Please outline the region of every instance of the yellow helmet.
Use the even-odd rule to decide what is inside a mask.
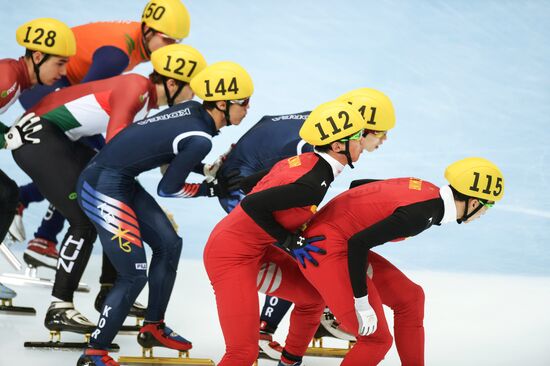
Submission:
[[[190,29],[190,19],[189,12],[180,0],[152,0],[147,3],[144,9],[141,20],[147,26],[172,38],[180,40],[188,36]]]
[[[337,99],[351,104],[357,108],[367,123],[367,129],[377,131],[387,131],[391,129],[395,126],[395,114],[392,102],[385,94],[377,90],[369,88],[360,88],[344,94]]]
[[[336,100],[319,105],[313,110],[303,124],[299,132],[300,137],[309,144],[316,146],[326,145],[336,141],[338,141],[365,129],[367,125],[364,119],[355,107],[343,101]]]
[[[193,91],[198,97],[205,101],[239,100],[248,98],[253,94],[254,88],[252,80],[247,71],[237,63],[226,61],[218,62],[208,66],[192,79],[190,85]]]
[[[196,75],[205,68],[207,64],[206,61],[200,52],[194,48],[188,45],[177,44],[173,44],[159,48],[151,54],[151,60],[154,70],[159,74],[171,78],[189,83],[193,78]]]
[[[477,157],[470,157],[455,162],[448,166],[445,172],[445,177],[453,188],[465,195],[489,201],[497,201],[502,198],[504,190],[504,178],[502,173],[497,166],[488,160]]]
[[[43,52],[45,54],[66,57],[72,56],[76,54],[76,41],[72,30],[64,23],[58,20],[51,18],[38,18],[25,23],[16,30],[16,40],[22,46],[30,50]]]

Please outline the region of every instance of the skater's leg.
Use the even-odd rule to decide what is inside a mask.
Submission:
[[[97,190],[87,182],[94,183],[87,171],[83,174],[79,190],[79,201],[83,209],[93,222],[97,229],[104,250],[117,270],[117,280],[104,302],[97,328],[92,332],[90,345],[95,348],[105,349],[112,341],[123,323],[132,304],[147,281],[145,252],[137,219],[129,198],[122,201],[120,197],[112,197]]]
[[[268,333],[273,334],[284,317],[292,305],[292,302],[276,297],[267,295],[264,302],[260,317],[260,329]]]
[[[16,183],[12,180],[0,169],[0,242],[4,240],[14,216],[16,212],[16,208],[18,201],[18,188]]]
[[[36,202],[40,202],[45,199],[34,182],[32,182],[25,185],[19,186],[19,201],[26,209],[30,203]]]
[[[50,204],[47,211],[42,220],[40,225],[34,235],[35,238],[41,238],[54,243],[57,244],[57,236],[63,228],[65,219],[61,213],[52,205]]]
[[[140,185],[137,185],[133,204],[141,230],[143,240],[152,248],[153,254],[151,261],[149,272],[149,296],[147,314],[145,320],[151,322],[158,322],[163,320],[170,298],[176,277],[177,271],[182,245],[182,239],[178,236],[166,215],[162,209],[150,194],[145,191]]]
[[[89,258],[96,235],[95,229],[87,217],[77,204],[75,188],[79,175],[86,163],[95,153],[80,144],[72,142],[54,125],[49,121],[42,119],[41,124],[43,128],[36,135],[42,141],[38,144],[27,144],[14,151],[13,155],[18,165],[31,177],[45,197],[56,207],[69,222],[70,226],[61,246],[54,287],[52,293],[55,297],[61,300],[71,302],[79,281]]]
[[[204,254],[205,267],[214,290],[219,319],[226,345],[226,351],[218,366],[251,366],[257,358],[258,352],[259,333],[258,329],[259,319],[259,305],[256,281],[259,267],[256,261],[246,261],[242,262],[228,261],[223,255],[219,256],[207,248],[211,244],[228,247],[235,241],[239,242],[239,238],[230,238],[220,235],[210,239]]]
[[[383,257],[371,251],[368,256],[370,265],[372,266],[372,280],[379,292],[382,303],[390,307],[394,312],[394,332],[396,347],[400,357],[403,366],[407,366],[411,365],[418,366],[424,365],[424,329],[423,325],[424,311],[424,293],[421,287],[413,282],[398,269]]]
[[[289,333],[286,339],[283,355],[287,360],[300,361],[320,324],[320,319],[325,307],[325,303],[318,291],[306,280],[299,268],[299,264],[288,255],[278,248],[271,246],[266,250],[258,277],[258,288],[260,292],[264,292],[291,300],[294,304],[294,308],[291,313]]]

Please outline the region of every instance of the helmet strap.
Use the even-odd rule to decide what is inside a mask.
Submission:
[[[35,63],[34,58],[31,54],[31,60],[33,64],[33,69],[35,73],[37,80],[38,84],[43,85],[44,85],[40,77],[40,67],[43,63],[49,59],[50,55],[48,54],[42,53],[44,57],[42,59],[39,63]]]
[[[346,141],[345,142],[345,151],[339,151],[338,153],[343,155],[345,156],[347,160],[347,164],[349,165],[351,169],[354,169],[354,166],[352,161],[351,156],[349,149],[349,140],[348,140]]]
[[[178,87],[175,92],[174,95],[171,96],[168,88],[167,83],[168,78],[164,76],[162,78],[163,84],[168,106],[171,107],[174,105],[175,100],[181,92],[184,86],[184,82],[176,82],[178,83]]]
[[[467,198],[469,199],[465,202],[465,206],[463,216],[459,219],[457,219],[457,223],[460,224],[463,222],[465,222],[473,216],[483,208],[483,205],[479,204],[477,208],[476,208],[469,214],[467,213],[468,209],[468,204],[471,198]]]
[[[231,103],[228,101],[224,101],[226,102],[226,106],[225,110],[220,109],[217,105],[214,107],[218,110],[224,113],[224,116],[226,120],[226,126],[228,126],[232,125],[230,118],[230,115],[229,110]]]
[[[150,58],[152,52],[151,51],[146,40],[147,35],[151,33],[154,35],[155,31],[155,30],[149,27],[150,28],[146,31],[144,30],[145,26],[145,22],[141,24],[142,37],[141,39],[143,48],[148,58]]]

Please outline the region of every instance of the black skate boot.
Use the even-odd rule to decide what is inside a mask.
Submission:
[[[44,342],[40,342],[28,341],[24,343],[24,347],[37,348],[64,349],[82,349],[88,346],[90,332],[91,334],[97,325],[91,322],[77,310],[74,307],[72,302],[55,301],[51,303],[50,307],[48,308],[44,322],[45,327],[50,331],[50,341]],[[61,332],[71,332],[85,335],[85,340],[82,342],[61,342]],[[111,344],[108,348],[109,351],[118,351],[119,346],[115,344]]]
[[[83,334],[90,334],[96,326],[95,324],[91,322],[78,311],[74,307],[73,302],[54,301],[51,304],[47,311],[44,323],[47,329],[54,332],[60,332],[65,331]]]

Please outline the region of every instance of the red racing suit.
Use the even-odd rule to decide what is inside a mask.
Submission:
[[[0,114],[4,113],[18,98],[22,91],[31,87],[31,83],[24,57],[18,59],[20,60],[8,59],[4,59],[0,60]]]
[[[327,251],[326,255],[314,255],[319,263],[318,267],[309,266],[301,271],[307,279],[317,289],[343,328],[357,337],[357,342],[344,359],[342,366],[377,365],[384,357],[391,346],[392,340],[381,304],[386,304],[394,310],[394,326],[396,345],[403,365],[424,365],[424,294],[421,287],[414,283],[388,261],[370,250],[374,246],[416,235],[434,224],[439,224],[443,217],[444,205],[439,188],[432,184],[415,178],[399,178],[368,183],[349,190],[336,197],[320,210],[310,222],[304,233],[306,237],[324,235],[326,239],[315,244]],[[358,322],[353,298],[367,295],[367,288],[370,302],[378,318],[378,329],[370,336],[358,336]]]
[[[262,290],[268,294],[292,301],[295,305],[283,356],[301,358],[318,326],[325,305],[318,293],[302,276],[296,262],[282,250],[272,245],[275,241],[283,242],[287,233],[300,229],[312,216],[334,178],[333,165],[316,153],[307,153],[278,162],[270,171],[232,212],[216,225],[207,242],[204,253],[205,266],[215,292],[219,317],[226,344],[226,353],[218,366],[249,366],[256,360],[258,353],[259,329],[259,305],[257,291]]]

